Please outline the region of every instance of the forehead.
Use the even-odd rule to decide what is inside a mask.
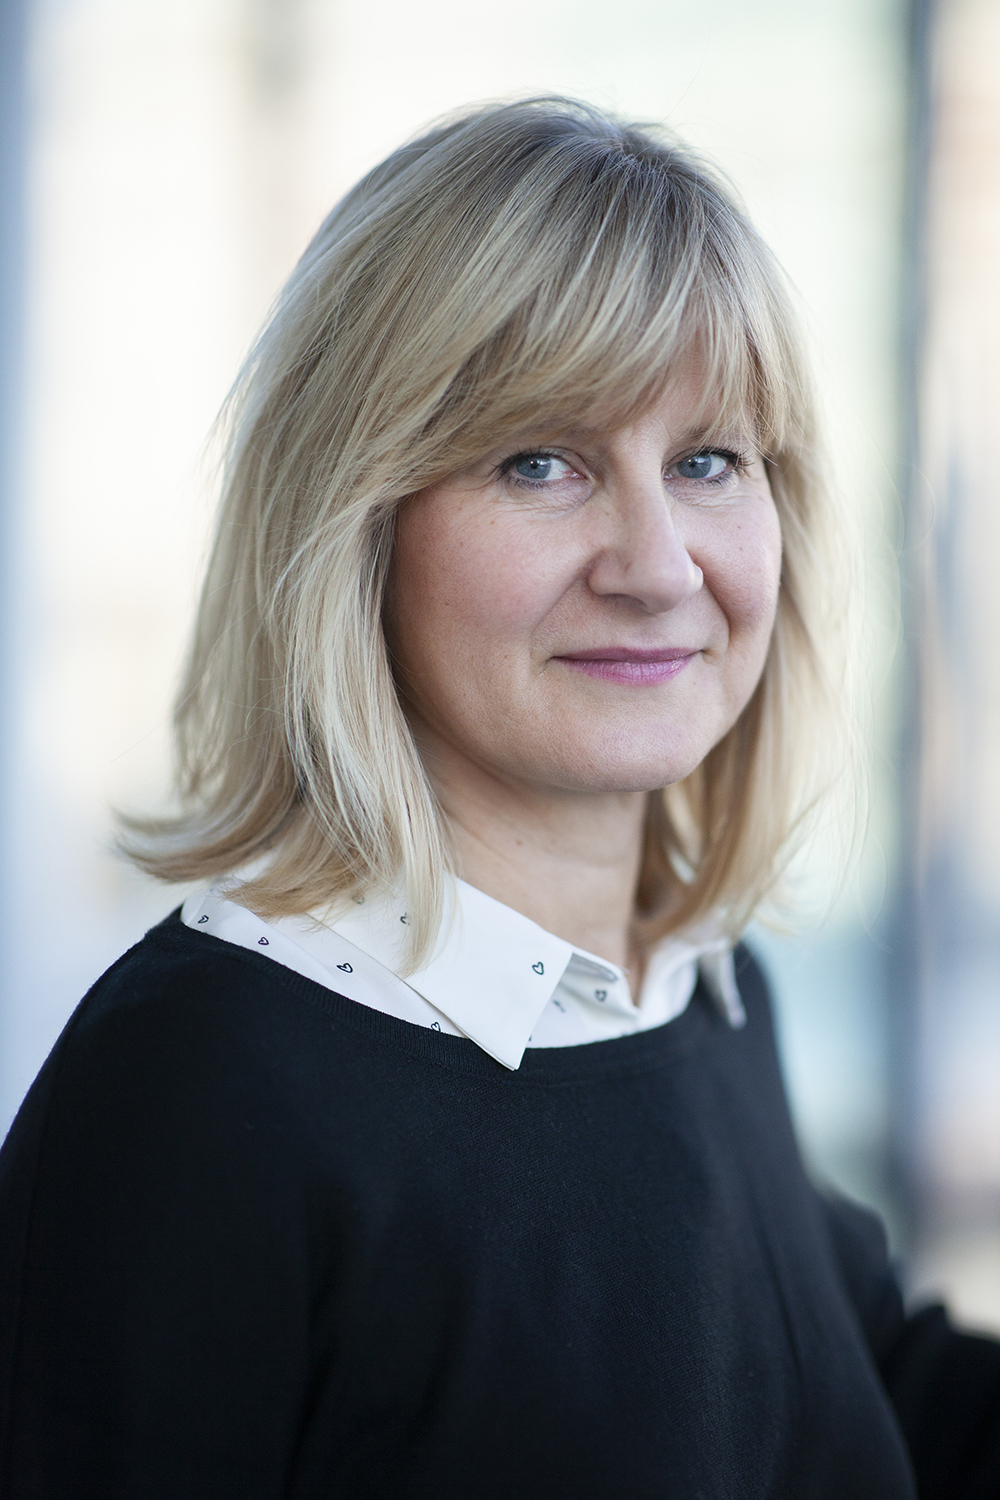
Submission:
[[[675,328],[674,335],[650,340],[633,330],[616,338],[592,338],[575,317],[562,328],[560,338],[529,338],[521,327],[510,345],[502,341],[485,348],[461,373],[424,434],[423,461],[413,471],[410,493],[472,468],[509,446],[588,440],[624,431],[657,410],[669,408],[669,427],[686,435],[684,441],[752,446],[762,451],[771,446],[767,380],[761,379],[747,334],[732,317],[716,327],[708,316],[692,316],[686,327]]]
[[[717,389],[702,384],[700,369],[688,367],[673,374],[651,398],[631,412],[623,412],[616,403],[598,403],[580,417],[559,414],[541,418],[508,433],[495,446],[562,441],[586,447],[603,447],[640,433],[662,438],[664,443],[674,448],[726,439],[749,443],[756,442],[756,423],[741,401],[726,401]]]
[[[723,392],[715,374],[708,370],[705,359],[698,349],[692,349],[674,362],[656,387],[630,411],[623,413],[613,401],[597,402],[575,426],[581,433],[594,435],[659,424],[674,438],[708,437],[754,426],[740,393]]]

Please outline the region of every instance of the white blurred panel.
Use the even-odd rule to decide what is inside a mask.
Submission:
[[[914,496],[911,547],[916,600],[910,634],[918,663],[913,941],[918,971],[913,1089],[913,1156],[923,1238],[915,1274],[922,1290],[943,1292],[972,1320],[1000,1329],[1000,652],[1000,587],[1000,470],[994,460],[1000,393],[1000,11],[993,0],[949,0],[937,7],[931,49],[933,86],[926,199],[925,325],[918,386],[920,483]]]

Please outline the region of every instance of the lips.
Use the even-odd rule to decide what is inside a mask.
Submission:
[[[698,647],[636,648],[607,647],[570,653],[552,658],[572,671],[581,672],[593,678],[641,686],[658,684],[676,677],[698,654]]]

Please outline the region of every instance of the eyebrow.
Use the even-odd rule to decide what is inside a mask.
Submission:
[[[512,435],[507,441],[497,446],[511,448],[522,444],[526,447],[543,446],[548,442],[578,438],[592,441],[606,433],[608,429],[593,425],[578,423],[564,426],[540,427],[525,433]],[[718,427],[709,422],[690,425],[671,439],[672,446],[677,450],[709,442],[721,442],[730,438],[756,442],[756,436],[750,424],[740,425],[734,424]]]

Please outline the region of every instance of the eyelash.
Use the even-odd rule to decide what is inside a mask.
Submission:
[[[729,481],[733,474],[742,474],[747,471],[750,461],[749,454],[730,450],[715,448],[703,448],[684,457],[693,458],[708,454],[723,457],[730,467],[718,475],[695,481],[699,483],[719,486]],[[503,461],[498,470],[499,477],[506,479],[513,474],[514,466],[523,459],[560,459],[560,455],[552,450],[521,450]],[[548,487],[546,481],[534,481],[522,475],[516,475],[516,481],[519,486],[529,489],[540,490]],[[676,461],[683,462],[683,458]]]
[[[700,449],[696,454],[687,455],[690,457],[697,457],[703,454],[718,455],[726,460],[730,468],[719,475],[700,481],[700,482],[715,485],[720,485],[724,483],[735,474],[745,474],[750,465],[750,454],[729,450],[712,448]]]
[[[560,455],[552,451],[539,449],[518,451],[505,460],[499,465],[498,474],[500,478],[505,479],[513,477],[518,485],[528,489],[543,489],[548,486],[545,481],[533,481],[525,476],[513,474],[514,466],[523,459],[559,459]]]

